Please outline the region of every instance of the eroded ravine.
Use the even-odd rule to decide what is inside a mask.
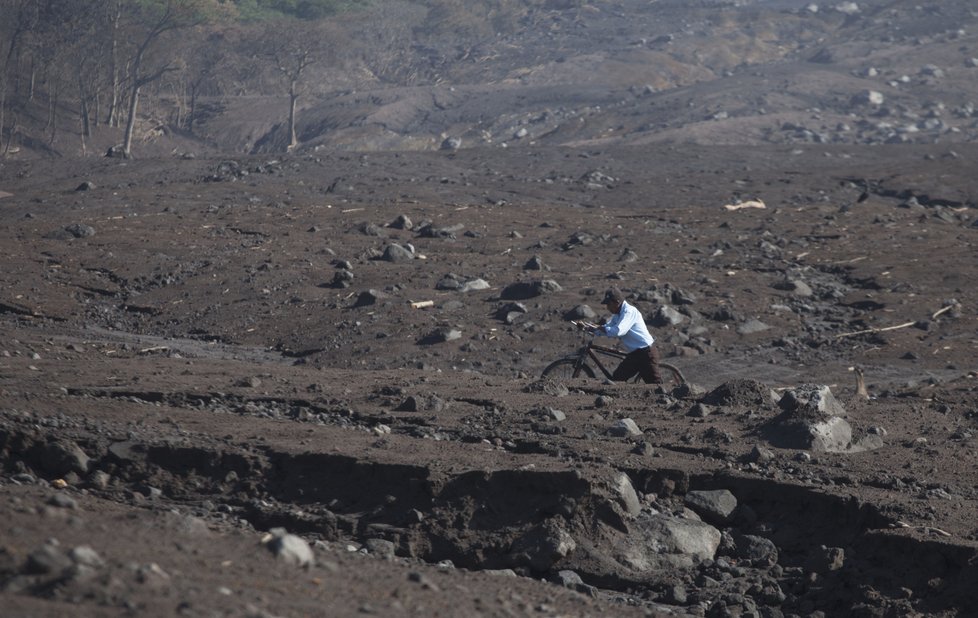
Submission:
[[[896,522],[872,505],[795,483],[744,477],[735,473],[696,474],[685,469],[651,465],[621,469],[596,462],[544,469],[531,463],[514,468],[443,468],[436,463],[382,461],[370,455],[283,451],[272,446],[243,447],[229,440],[196,440],[186,445],[142,437],[126,440],[79,436],[75,443],[57,423],[43,424],[25,415],[5,414],[0,429],[0,467],[6,470],[27,469],[50,481],[68,474],[77,484],[105,500],[143,504],[147,501],[195,509],[220,522],[262,530],[280,526],[310,538],[366,544],[380,540],[392,543],[397,555],[474,570],[511,569],[524,576],[549,578],[594,596],[613,590],[649,607],[704,608],[711,615],[730,615],[734,612],[830,613],[853,608],[854,591],[893,611],[911,608],[950,615],[967,610],[975,567],[974,549],[948,541],[921,541],[901,534]],[[713,522],[722,537],[715,555],[705,558],[662,546],[649,532],[657,518],[691,513],[683,500],[693,492],[725,490],[737,498],[737,512],[724,522]],[[86,475],[66,469],[58,455],[73,443],[90,458]],[[129,392],[112,396],[152,402],[149,394]],[[379,449],[398,435],[377,435]],[[97,472],[112,478],[107,484],[93,481]],[[641,501],[633,504],[628,486]]]

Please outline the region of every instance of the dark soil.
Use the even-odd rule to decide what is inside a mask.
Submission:
[[[3,603],[21,615],[59,615],[70,602],[74,613],[313,613],[572,614],[729,611],[755,582],[777,583],[785,598],[746,595],[766,611],[967,614],[975,548],[975,291],[975,210],[959,196],[974,193],[973,148],[903,147],[808,147],[473,151],[268,159],[7,163],[4,168],[3,290],[0,447],[4,468]],[[731,535],[759,535],[775,543],[781,555],[772,567],[718,556],[688,571],[628,572],[608,562],[629,522],[608,503],[608,483],[624,471],[647,507],[673,511],[689,490],[727,489],[753,514],[722,527]],[[560,384],[538,381],[541,369],[579,344],[566,315],[614,284],[652,320],[663,305],[680,311],[682,323],[652,327],[661,351],[697,388],[679,390],[593,380]],[[879,449],[832,453],[777,448],[765,441],[762,427],[780,414],[775,395],[803,383],[827,384],[845,408],[855,436],[882,435]],[[542,570],[513,553],[519,537],[557,520],[580,548]],[[52,538],[63,550],[90,545],[104,562],[84,576],[24,566]],[[259,543],[264,532],[279,526],[316,543],[317,566],[304,570],[278,563]],[[554,280],[560,288],[518,301],[501,298],[510,285]],[[543,581],[563,568],[581,575],[581,593]],[[614,420],[628,417],[644,432],[628,439],[607,434]],[[767,208],[725,210],[737,193],[760,197]],[[483,279],[490,287],[459,292],[438,284],[451,274],[458,283]],[[414,246],[413,260],[382,259],[391,244]],[[845,558],[839,569],[815,568],[828,547]],[[885,185],[862,199],[859,179],[886,177]],[[864,370],[869,398],[856,397],[854,366]],[[393,542],[393,558],[364,549],[380,539]],[[83,467],[69,454],[73,443],[89,458]],[[585,180],[597,169],[610,179],[598,186]],[[769,328],[743,335],[751,319]],[[524,577],[482,575],[502,569]],[[544,269],[523,268],[536,255]],[[811,292],[784,283],[803,280]]]
[[[533,13],[534,42],[503,37],[471,52],[485,62],[444,60],[436,87],[347,91],[304,104],[301,150],[285,156],[228,154],[276,148],[268,100],[233,101],[200,128],[209,141],[166,135],[138,143],[136,159],[48,157],[24,149],[0,162],[0,608],[2,616],[614,615],[733,616],[964,616],[975,615],[978,387],[978,188],[975,122],[975,10],[967,3],[867,2],[856,16],[825,8],[816,14],[787,3],[635,2],[553,6]],[[681,387],[541,378],[543,368],[582,345],[573,317],[601,318],[600,296],[614,284],[646,315],[664,361],[679,367],[689,382]],[[844,449],[784,445],[782,395],[801,387],[828,386],[853,434]],[[709,556],[659,547],[649,533],[666,516],[720,536]],[[301,539],[314,561],[299,567],[271,552],[283,530]],[[724,515],[702,508],[699,499],[726,490],[737,507]],[[860,93],[879,88],[888,104],[863,105]],[[438,150],[445,136],[460,136],[461,147]]]

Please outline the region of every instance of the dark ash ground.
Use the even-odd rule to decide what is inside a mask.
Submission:
[[[640,615],[970,615],[975,567],[976,293],[974,146],[806,146],[554,149],[182,160],[7,162],[2,169],[3,270],[0,274],[0,590],[3,615]],[[648,385],[538,381],[541,369],[578,345],[566,315],[581,304],[599,310],[596,295],[613,283],[627,292],[650,319],[669,306],[683,321],[653,328],[663,355],[703,391],[677,392]],[[739,503],[716,556],[682,568],[637,568],[619,555],[649,512],[681,513],[689,491],[728,489]],[[828,385],[845,408],[856,439],[882,437],[880,448],[840,454],[777,446],[764,429],[781,411],[769,396],[806,383]],[[261,542],[266,531],[280,526],[312,545],[316,565],[301,569],[277,559]],[[615,488],[623,472],[637,491],[642,514],[629,516]],[[618,438],[607,431],[620,418],[633,418],[643,434]],[[767,539],[776,552],[746,552],[747,537]],[[519,293],[543,280],[560,289],[524,298]],[[869,398],[856,397],[855,366],[865,372]],[[767,208],[727,209],[739,200],[761,199]],[[583,583],[549,584],[565,569]],[[401,259],[386,252],[393,244],[415,250]],[[573,552],[551,544],[571,536]]]

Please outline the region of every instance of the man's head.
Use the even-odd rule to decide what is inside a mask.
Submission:
[[[624,300],[624,295],[618,288],[614,287],[608,289],[601,303],[610,311],[616,314]]]

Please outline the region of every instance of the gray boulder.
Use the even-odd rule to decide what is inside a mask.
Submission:
[[[845,419],[846,412],[842,405],[836,400],[828,386],[807,384],[788,391],[782,397],[778,405],[784,412],[770,422],[766,431],[772,443],[779,447],[805,449],[820,452],[844,452],[850,450],[852,439],[852,428]]]
[[[736,497],[726,489],[705,491],[698,490],[688,492],[683,503],[706,521],[718,525],[723,525],[729,522],[738,505]]]

